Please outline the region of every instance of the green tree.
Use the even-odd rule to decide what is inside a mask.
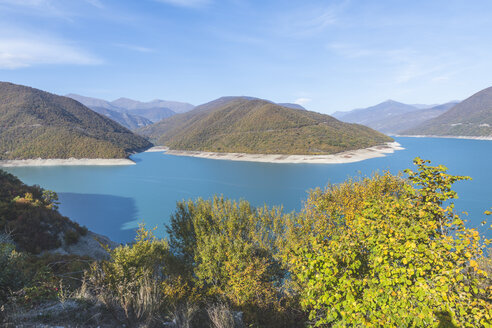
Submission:
[[[237,309],[245,312],[245,321],[250,323],[274,325],[282,325],[278,315],[281,310],[280,301],[284,295],[280,287],[286,273],[281,266],[280,259],[276,257],[276,245],[275,222],[280,221],[283,216],[280,209],[253,208],[247,201],[236,202],[219,197],[209,200],[199,200],[178,203],[178,209],[172,218],[168,230],[171,250],[178,258],[182,258],[186,265],[185,276],[192,277],[194,285],[201,291],[202,299],[208,299],[214,302],[227,302]],[[190,269],[191,275],[186,273]]]
[[[406,326],[423,327],[449,325],[468,327],[490,326],[492,311],[490,288],[483,287],[491,284],[486,272],[480,269],[477,264],[488,241],[483,241],[476,230],[466,228],[462,219],[453,212],[453,204],[448,201],[456,197],[456,193],[450,189],[454,182],[468,178],[447,174],[444,166],[428,166],[429,162],[416,158],[414,162],[418,168],[418,172],[407,170],[408,182],[404,183],[396,178],[378,176],[370,181],[352,182],[315,195],[312,203],[318,203],[322,206],[307,208],[310,213],[320,217],[310,217],[307,225],[299,224],[294,230],[299,235],[308,236],[302,246],[291,250],[291,271],[300,287],[302,306],[310,312],[310,319],[315,326],[343,327],[348,326],[382,327],[389,326]],[[314,222],[314,227],[322,227],[322,233],[308,234],[298,230],[310,225]],[[344,194],[348,197],[340,199],[333,198]],[[386,188],[392,185],[397,188]]]

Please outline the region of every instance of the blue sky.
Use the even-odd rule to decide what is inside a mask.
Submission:
[[[373,105],[388,99],[411,103],[433,104],[466,97],[492,84],[492,1],[417,0],[411,1],[349,1],[145,0],[0,0],[0,80],[27,85],[59,94],[74,93],[111,100],[122,96],[145,101],[155,99],[177,100],[200,104],[225,95],[249,95],[281,102],[299,102],[309,109],[326,113]]]

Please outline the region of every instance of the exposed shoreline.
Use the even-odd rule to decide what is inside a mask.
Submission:
[[[144,151],[145,152],[160,152],[169,150],[169,148],[164,146],[154,146]]]
[[[165,154],[179,156],[187,156],[212,159],[239,161],[271,163],[289,163],[293,164],[298,163],[323,164],[336,164],[351,163],[361,161],[372,158],[383,157],[387,154],[395,153],[393,151],[405,149],[399,143],[395,142],[390,142],[385,144],[368,148],[342,152],[330,155],[293,155],[271,154],[257,154],[235,153],[227,153],[207,152],[191,151],[169,150],[165,151]]]
[[[479,140],[492,140],[492,136],[487,137],[485,136],[459,136],[446,136],[428,135],[394,135],[392,136],[399,137],[404,137],[423,138],[445,138],[460,139]]]
[[[89,158],[79,159],[74,158],[66,159],[43,159],[39,158],[37,159],[9,160],[0,160],[0,167],[13,167],[36,166],[110,166],[131,165],[135,165],[136,163],[130,159],[87,159]]]

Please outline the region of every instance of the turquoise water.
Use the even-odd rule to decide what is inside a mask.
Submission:
[[[492,207],[492,141],[427,138],[400,138],[396,139],[405,149],[383,157],[349,164],[278,164],[226,161],[174,156],[157,153],[141,153],[131,157],[138,165],[105,167],[97,166],[7,168],[27,184],[38,184],[59,194],[61,213],[99,233],[104,234],[117,241],[129,241],[133,239],[135,227],[143,220],[148,226],[157,227],[159,236],[164,234],[164,226],[173,212],[177,201],[185,199],[208,198],[215,194],[222,194],[228,198],[249,200],[253,205],[283,205],[286,211],[299,210],[309,189],[325,186],[328,182],[339,183],[352,176],[369,175],[374,171],[389,170],[394,173],[413,166],[412,159],[417,156],[448,167],[452,174],[471,176],[474,180],[455,184],[460,197],[456,202],[458,210],[468,211],[468,226],[476,227],[490,238],[492,232],[479,224],[484,218],[483,212]]]

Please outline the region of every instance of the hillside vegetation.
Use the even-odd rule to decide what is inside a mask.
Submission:
[[[57,210],[57,195],[53,192],[45,190],[37,186],[27,186],[14,176],[0,169],[0,235],[8,232],[15,243],[20,250],[36,253],[46,250],[57,248],[65,242],[74,243],[78,240],[79,236],[87,234],[87,229],[81,227],[76,223],[61,215]]]
[[[492,86],[475,94],[458,104],[439,116],[416,127],[402,132],[402,134],[417,135],[455,136],[492,137]]]
[[[33,88],[4,82],[0,82],[0,159],[61,158],[123,158],[134,152],[142,150],[152,145],[146,139],[133,133],[110,119],[98,114],[72,99],[52,94]]]
[[[168,146],[172,149],[201,151],[222,152],[279,154],[330,154],[344,151],[369,147],[391,141],[392,139],[365,126],[343,123],[330,116],[309,111],[290,108],[255,98],[237,97],[225,97],[197,107],[190,112],[174,116],[157,123],[138,130],[141,134],[149,137],[156,144]]]

